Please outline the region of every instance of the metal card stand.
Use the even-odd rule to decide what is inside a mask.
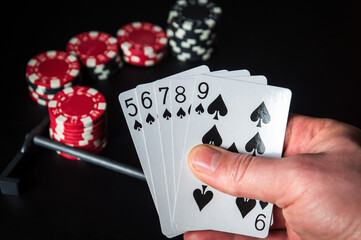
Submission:
[[[71,147],[61,143],[39,135],[44,132],[47,128],[49,123],[49,118],[47,115],[42,121],[42,122],[27,134],[26,134],[24,142],[20,150],[10,162],[0,175],[0,189],[2,194],[7,195],[19,196],[20,193],[19,188],[20,180],[16,178],[9,178],[8,176],[20,161],[23,157],[30,149],[32,144],[34,144],[51,150],[58,151],[77,157],[81,160],[85,161],[89,163],[109,169],[144,181],[146,180],[142,171],[138,169],[125,164],[120,163],[111,159],[104,157],[76,148]]]

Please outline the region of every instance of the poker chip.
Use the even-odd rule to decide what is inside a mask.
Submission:
[[[64,89],[64,88],[74,86],[80,83],[81,79],[80,70],[80,64],[76,57],[66,52],[54,50],[50,50],[39,54],[29,60],[26,67],[26,83],[27,83],[30,96],[34,101],[41,105],[46,106],[56,93]]]
[[[48,103],[49,118],[50,118],[49,134],[52,139],[70,146],[80,148],[95,153],[101,150],[106,146],[108,137],[107,126],[106,101],[104,97],[100,92],[93,88],[81,86],[72,87],[66,88],[56,94]],[[63,156],[72,159],[78,159],[63,153],[58,153]]]
[[[28,88],[28,91],[31,98],[32,99],[37,103],[40,105],[45,106],[47,106],[49,101],[48,99],[40,97],[37,93],[30,88]]]
[[[107,33],[102,32],[98,31],[89,31],[77,35],[71,38],[66,46],[66,50],[70,53],[78,57],[80,61],[83,65],[87,71],[89,77],[96,80],[106,80],[117,72],[123,66],[123,62],[119,53],[119,47],[117,38],[114,37]]]
[[[213,2],[206,0],[199,1],[191,0],[177,0],[169,12],[167,23],[166,33],[169,41],[170,51],[171,55],[175,56],[179,61],[205,61],[209,59],[214,49],[214,46],[216,42],[216,31],[218,23],[222,13],[222,9]]]
[[[118,29],[117,33],[117,37],[123,56],[125,62],[135,65],[142,66],[152,66],[157,64],[161,62],[167,55],[167,46],[168,40],[166,32],[159,26],[152,23],[146,22],[133,22],[123,26]]]

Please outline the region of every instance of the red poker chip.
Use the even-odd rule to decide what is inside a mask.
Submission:
[[[49,128],[50,134],[52,134],[56,139],[71,140],[90,140],[100,138],[105,134],[106,134],[107,130],[105,127],[100,128],[95,130],[91,132],[81,132],[77,133],[69,132],[61,132],[51,127]]]
[[[112,60],[116,58],[117,54],[119,53],[119,49],[118,42],[116,38],[106,33],[97,31],[89,31],[77,35],[70,39],[66,47],[67,51],[77,56],[84,65],[88,67],[95,67],[99,65],[105,64]]]
[[[92,153],[96,154],[103,150],[106,146],[107,144],[107,140],[105,141],[96,148],[91,151]],[[59,155],[72,160],[80,160],[80,159],[71,155],[57,151],[59,152],[57,152]]]
[[[159,26],[151,23],[145,22],[133,22],[128,24],[127,24],[118,29],[117,34],[117,38],[122,49],[132,49],[137,50],[143,52],[151,52],[156,53],[167,47],[167,36],[165,31]]]
[[[67,128],[61,127],[52,122],[50,124],[50,128],[59,133],[77,134],[92,133],[93,133],[100,130],[101,129],[105,129],[107,126],[107,121],[105,117],[103,120],[99,121],[92,126],[83,128],[73,128],[65,127]]]
[[[49,100],[41,98],[37,93],[29,89],[28,88],[28,92],[30,96],[34,101],[40,105],[44,106],[48,106]]]
[[[79,75],[80,71],[80,64],[77,59],[77,58],[67,52],[52,50],[37,55],[28,61],[26,68],[26,76],[29,81],[34,84],[42,87],[54,89],[55,88],[59,88],[73,81]]]
[[[88,150],[93,149],[91,148],[97,147],[102,140],[107,134],[104,132],[102,136],[99,137],[94,139],[88,140],[78,139],[80,140],[74,139],[68,139],[70,138],[64,139],[60,138],[57,136],[53,134],[51,130],[49,130],[49,134],[50,138],[57,141],[65,144],[70,146],[77,147]]]
[[[140,56],[133,55],[127,56],[124,55],[123,57],[125,62],[135,65],[140,66],[153,66],[159,63],[164,59],[167,54],[166,52],[158,55],[156,56],[158,57],[151,59],[152,58],[147,58]]]
[[[38,93],[40,92],[34,89],[29,85],[28,84],[28,88],[29,92],[33,92],[35,94],[39,97],[43,99],[45,99],[49,101],[55,96],[51,94]]]
[[[161,51],[156,53],[146,53],[142,52],[142,53],[138,51],[132,49],[128,49],[123,51],[123,56],[128,56],[128,57],[132,56],[136,56],[145,60],[158,60],[166,56],[167,52],[167,48],[166,48]]]
[[[64,128],[59,126],[54,123],[51,123],[50,126],[53,130],[59,133],[78,134],[82,134],[93,133],[98,131],[102,129],[105,129],[107,125],[105,117],[104,119],[100,121],[92,126],[83,128],[70,128],[68,127]]]
[[[55,137],[56,139],[60,139],[65,141],[69,140],[70,141],[85,141],[83,140],[89,141],[102,137],[106,130],[105,130],[90,134],[71,134],[55,132],[54,130],[50,128],[49,130],[51,135]]]
[[[106,102],[104,96],[94,88],[84,87],[77,86],[77,87],[66,88],[56,94],[53,99],[49,102],[48,107],[49,115],[51,121],[58,125],[62,127],[77,128],[83,128],[92,126],[105,116],[104,115],[106,108]]]

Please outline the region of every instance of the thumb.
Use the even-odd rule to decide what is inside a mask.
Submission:
[[[212,145],[198,145],[190,151],[188,158],[188,163],[191,170],[195,176],[205,183],[222,192],[235,196],[261,200],[273,203],[281,203],[277,206],[284,205],[280,202],[286,203],[287,199],[282,199],[289,187],[287,183],[288,175],[285,167],[282,168],[283,159],[255,157],[247,154],[243,154],[233,153]]]

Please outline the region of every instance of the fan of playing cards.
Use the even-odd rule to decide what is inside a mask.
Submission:
[[[193,175],[187,164],[187,157],[190,150],[198,144],[212,144],[236,152],[268,157],[281,157],[291,97],[291,90],[267,85],[267,79],[263,76],[251,76],[248,70],[229,71],[225,70],[211,72],[207,66],[203,65],[150,83],[140,85],[119,95],[119,100],[153,199],[158,213],[163,234],[170,238],[188,231],[201,230],[214,230],[262,238],[267,236],[272,220],[272,204],[262,201],[227,195],[206,185]]]

